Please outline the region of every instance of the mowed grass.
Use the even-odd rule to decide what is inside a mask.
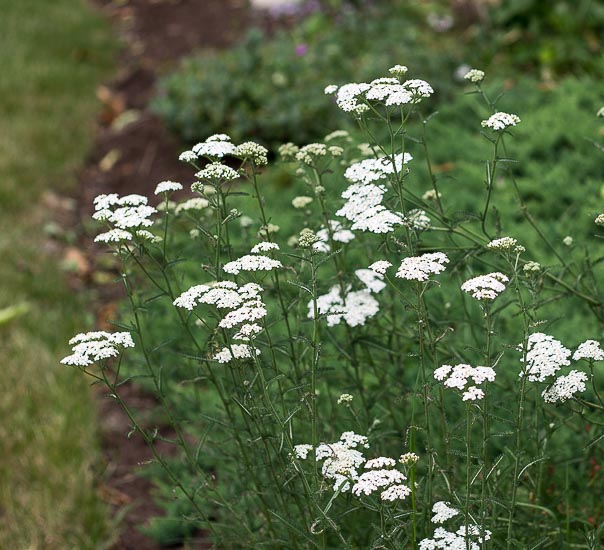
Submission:
[[[41,198],[45,191],[62,192],[73,188],[76,168],[82,163],[92,139],[94,118],[99,107],[94,88],[111,73],[116,45],[107,21],[84,0],[0,0],[0,279],[0,522],[0,548],[25,549],[103,548],[110,540],[106,507],[99,498],[94,481],[99,456],[95,412],[88,382],[79,374],[57,363],[68,352],[67,339],[91,324],[85,313],[85,298],[69,291],[60,269],[60,259],[49,253],[43,228],[53,217],[42,205]]]

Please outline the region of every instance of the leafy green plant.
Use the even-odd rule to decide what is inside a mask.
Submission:
[[[597,238],[604,215],[578,220],[570,210],[560,211],[573,219],[580,248],[568,255],[569,242],[552,241],[524,196],[512,147],[530,116],[501,111],[478,71],[469,72],[474,92],[467,100],[484,99],[484,115],[472,115],[477,152],[484,155],[479,173],[472,170],[474,150],[458,151],[455,160],[469,159],[468,170],[457,175],[474,199],[468,209],[437,170],[430,143],[444,139],[432,133],[432,87],[426,81],[406,78],[407,67],[396,66],[382,80],[330,88],[337,106],[354,117],[369,144],[357,146],[348,132],[333,132],[320,142],[299,146],[289,143],[279,149],[305,192],[284,197],[262,183],[269,151],[255,142],[235,143],[226,134],[213,135],[180,156],[196,170],[195,198],[175,204],[170,199],[183,185],[170,181],[157,184],[162,214],[140,195],[99,195],[94,217],[108,226],[95,240],[108,244],[118,259],[128,305],[116,332],[81,333],[71,341],[72,354],[63,359],[108,388],[152,450],[163,493],[172,493],[171,519],[154,524],[155,535],[163,540],[204,528],[219,547],[416,548],[516,548],[534,544],[553,548],[569,545],[595,549],[602,545],[603,507],[594,485],[598,483],[604,407],[597,365],[604,353],[596,339],[604,319],[599,281],[603,259]],[[137,379],[155,393],[161,414],[150,426],[122,399],[122,385]],[[521,217],[502,207],[508,185],[515,194]],[[295,234],[283,234],[278,220],[288,217]],[[176,457],[161,450],[167,443],[179,450]],[[581,315],[580,325],[568,312]]]

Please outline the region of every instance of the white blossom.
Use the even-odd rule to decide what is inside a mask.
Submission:
[[[570,365],[569,357],[571,356],[571,351],[563,346],[560,342],[549,335],[542,333],[535,333],[530,335],[527,341],[526,366],[526,372],[529,381],[536,382],[543,382],[549,377],[554,375],[561,367]],[[517,350],[522,352],[522,346],[518,346]],[[521,358],[522,363],[525,358]],[[519,376],[523,376],[522,372]]]
[[[500,293],[504,291],[506,287],[504,283],[508,282],[509,278],[505,275],[499,272],[495,272],[484,275],[478,276],[468,280],[461,285],[461,289],[467,293],[471,294],[474,299],[481,300],[494,300]]]
[[[385,275],[386,272],[388,268],[392,266],[393,265],[389,262],[384,260],[380,260],[375,262],[369,266],[369,269],[380,275]]]
[[[208,164],[201,170],[195,174],[196,178],[200,180],[223,181],[231,181],[239,178],[238,172],[232,168],[218,162],[214,162]],[[198,189],[197,184],[193,184],[191,188],[194,192]]]
[[[156,186],[154,194],[157,195],[163,193],[173,192],[178,191],[183,189],[183,186],[179,183],[171,181],[163,181]]]
[[[482,81],[484,79],[485,75],[484,71],[476,69],[471,69],[464,75],[464,79],[465,79],[473,83],[478,83]]]
[[[441,524],[455,516],[459,514],[459,510],[451,507],[449,502],[440,501],[433,504],[432,511],[435,515],[431,519],[432,523]]]
[[[225,347],[212,358],[220,363],[228,363],[235,359],[248,359],[260,354],[260,350],[246,344],[234,344],[229,347]]]
[[[439,274],[445,270],[445,266],[449,261],[448,257],[443,253],[437,252],[435,253],[427,253],[417,257],[408,257],[403,259],[399,268],[395,276],[399,278],[410,280],[427,281],[431,274]]]
[[[502,112],[497,112],[489,117],[487,120],[483,120],[481,123],[482,126],[490,128],[496,131],[500,131],[512,126],[515,126],[522,121],[520,119],[516,114],[510,114]]]
[[[80,333],[69,340],[69,345],[72,346],[72,354],[63,358],[60,363],[73,366],[85,367],[102,360],[118,356],[121,348],[129,348],[134,347],[134,342],[130,333],[126,332],[109,333],[104,331],[95,331],[86,333]]]
[[[252,255],[246,255],[236,260],[227,263],[223,266],[223,270],[227,273],[234,274],[238,274],[243,271],[244,272],[269,271],[283,267],[282,262],[260,254],[254,254]]]
[[[558,377],[552,385],[541,393],[545,402],[551,403],[560,402],[564,402],[574,397],[575,394],[586,390],[586,383],[588,378],[586,373],[575,370],[571,370],[568,375]]]
[[[262,252],[266,252],[274,250],[280,250],[279,244],[271,242],[265,241],[255,245],[251,250],[251,253],[256,254]]]
[[[587,340],[580,344],[578,348],[573,355],[572,359],[576,361],[581,359],[585,359],[593,361],[599,361],[604,360],[604,352],[601,348],[599,342],[594,340]]]

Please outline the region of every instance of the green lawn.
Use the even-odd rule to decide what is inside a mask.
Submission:
[[[47,252],[43,228],[52,218],[40,200],[44,191],[63,192],[74,188],[74,169],[81,164],[92,139],[94,117],[99,107],[94,88],[111,73],[116,46],[107,21],[84,0],[0,0],[0,255],[0,363],[2,367],[0,401],[0,548],[30,549],[102,548],[109,539],[107,510],[97,495],[94,471],[98,456],[95,412],[87,384],[80,375],[57,364],[66,351],[67,339],[90,324],[85,315],[85,297],[75,295],[65,286],[58,259]],[[15,312],[5,309],[19,305]]]

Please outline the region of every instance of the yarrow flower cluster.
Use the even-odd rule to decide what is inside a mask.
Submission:
[[[571,351],[565,347],[557,340],[551,336],[543,333],[534,333],[529,336],[527,343],[525,372],[520,374],[521,378],[525,373],[531,382],[543,382],[549,377],[555,375],[557,371],[564,366],[570,365],[569,357],[571,356]],[[522,351],[523,347],[519,345],[516,350]],[[521,362],[524,362],[524,358],[520,358]]]
[[[223,266],[223,270],[227,273],[236,275],[243,272],[271,271],[283,267],[282,263],[267,256],[256,253],[244,256],[236,260],[227,263]],[[255,247],[257,251],[261,249]]]
[[[243,160],[251,160],[256,166],[263,166],[268,164],[268,150],[263,146],[251,141],[248,141],[236,146],[232,153],[232,155]]]
[[[378,458],[367,461],[364,467],[371,470],[361,474],[356,481],[352,488],[352,492],[355,496],[360,497],[364,495],[368,496],[379,491],[381,500],[389,501],[404,500],[407,496],[411,494],[411,489],[402,483],[408,479],[404,474],[397,470],[388,468],[393,468],[396,464],[396,460],[386,457],[378,457]]]
[[[438,368],[434,372],[434,378],[439,381],[444,381],[444,387],[455,388],[464,391],[462,398],[463,401],[472,401],[484,398],[484,391],[478,387],[485,381],[494,382],[496,375],[495,371],[490,367],[479,366],[475,367],[465,364],[459,364],[453,367],[449,365],[444,365]],[[466,388],[470,379],[474,384]]]
[[[80,367],[85,367],[99,361],[118,356],[121,348],[129,348],[134,347],[134,343],[130,333],[126,332],[109,333],[104,331],[93,331],[95,332],[81,333],[69,340],[69,343],[72,347],[72,354],[61,359],[62,364]]]
[[[304,208],[310,204],[314,200],[312,197],[306,196],[296,196],[292,201],[292,206],[297,209],[301,209]]]
[[[386,286],[383,280],[383,275],[369,269],[361,269],[354,272],[365,288],[363,290],[351,291],[347,287],[345,297],[342,298],[340,285],[333,285],[328,293],[317,297],[317,310],[320,315],[325,315],[329,327],[339,324],[342,320],[351,327],[364,325],[368,319],[376,315],[379,310],[379,302],[370,294],[380,292]],[[310,300],[308,304],[308,318],[314,318],[314,311],[315,307],[314,300]]]
[[[350,432],[343,432],[339,441],[327,444],[323,443],[316,448],[315,457],[317,462],[323,461],[322,472],[323,477],[333,482],[333,490],[344,493],[350,491],[358,497],[379,492],[381,500],[388,501],[404,500],[411,493],[411,489],[402,483],[407,479],[405,475],[394,468],[397,464],[394,459],[386,457],[379,457],[369,460],[364,457],[362,449],[370,448],[366,437]],[[305,461],[314,448],[307,444],[303,444],[294,446],[294,457]],[[366,471],[359,475],[359,470],[363,464]]]
[[[236,283],[228,281],[221,281],[212,283],[193,286],[174,300],[174,305],[191,311],[197,306],[202,304],[213,305],[219,309],[226,309],[231,310],[218,322],[218,327],[224,329],[235,329],[236,333],[232,336],[232,340],[250,342],[264,329],[255,322],[267,316],[267,310],[261,298],[262,287],[255,283],[248,283],[240,287]],[[234,359],[248,359],[261,352],[249,344],[233,344],[229,347],[225,347],[212,358],[221,363],[226,363]]]
[[[472,69],[464,75],[464,79],[469,81],[473,83],[478,83],[482,81],[484,79],[485,75],[484,71],[476,69]]]
[[[116,243],[133,240],[136,236],[142,240],[154,239],[153,235],[149,231],[141,232],[143,228],[151,227],[154,222],[149,217],[158,212],[154,207],[148,206],[146,197],[134,194],[121,197],[117,194],[101,194],[94,199],[95,212],[92,217],[96,220],[104,222],[114,227],[108,231],[100,234],[95,238],[95,242]]]
[[[564,402],[574,397],[576,393],[583,392],[586,390],[586,383],[588,378],[586,373],[575,370],[571,370],[568,375],[558,377],[552,385],[541,393],[545,402],[551,403]]]
[[[238,172],[232,168],[219,162],[211,162],[201,170],[195,174],[196,178],[202,181],[217,181],[222,182],[231,181],[239,178],[240,176]],[[191,189],[195,192],[201,191],[203,190],[198,181],[192,185]]]
[[[520,119],[517,115],[501,112],[497,112],[489,117],[489,118],[481,122],[482,127],[486,127],[491,129],[495,131],[500,131],[504,130],[509,127],[515,126],[522,121]]]
[[[577,361],[581,359],[586,359],[590,361],[599,361],[604,360],[604,351],[602,350],[599,342],[594,340],[587,340],[580,344],[578,348],[572,356],[573,360]]]
[[[225,156],[234,154],[236,149],[229,136],[225,134],[217,134],[207,138],[205,142],[199,143],[192,148],[192,152],[198,157],[205,157],[211,160],[219,159]]]
[[[163,181],[158,184],[155,189],[154,194],[157,195],[164,193],[167,193],[179,191],[183,189],[183,186],[179,183],[171,181]]]
[[[461,289],[465,292],[471,294],[472,297],[478,300],[494,300],[500,293],[504,291],[506,287],[504,283],[508,283],[509,279],[506,275],[499,272],[495,272],[484,275],[475,277],[466,281],[461,285]]]
[[[524,252],[525,248],[521,245],[518,245],[518,241],[514,238],[508,236],[490,241],[486,246],[489,250],[497,250],[502,251],[513,250],[516,252]]]
[[[461,525],[456,532],[449,531],[442,527],[437,527],[433,534],[433,538],[426,538],[420,541],[419,546],[419,550],[480,550],[485,541],[490,540],[492,532],[488,530],[482,531],[478,525],[474,524],[468,525]],[[432,511],[435,515],[431,519],[432,523],[437,524],[441,524],[456,516],[460,513],[457,509],[450,507],[449,503],[441,501],[433,505]]]
[[[427,281],[431,274],[438,274],[444,271],[449,260],[445,254],[440,252],[428,253],[415,257],[408,257],[403,259],[399,268],[395,276],[399,278],[410,280]]]
[[[434,92],[430,84],[423,80],[415,79],[400,81],[407,71],[407,67],[400,65],[396,65],[389,70],[391,76],[378,78],[369,83],[351,83],[341,86],[331,85],[325,88],[325,94],[335,94],[338,107],[346,112],[359,115],[369,110],[368,102],[380,102],[387,106],[399,106],[418,103],[424,98],[430,97]]]
[[[435,503],[432,508],[432,511],[435,515],[432,517],[431,522],[437,524],[441,524],[455,516],[459,514],[459,510],[451,507],[449,502],[440,501]]]
[[[375,159],[366,159],[353,164],[345,170],[345,176],[352,184],[340,195],[347,201],[335,214],[341,216],[352,222],[351,230],[358,230],[376,233],[387,233],[393,231],[394,227],[403,223],[403,218],[401,214],[392,212],[382,205],[383,198],[386,191],[385,185],[375,183],[392,175],[401,173],[405,164],[412,160],[411,154],[397,154],[392,157],[385,156]]]
[[[332,443],[323,443],[317,446],[315,453],[315,458],[317,462],[323,461],[321,472],[324,478],[333,481],[333,491],[348,492],[352,483],[359,478],[358,469],[367,461],[359,449],[369,447],[368,438],[350,431],[342,433],[339,441]],[[306,460],[309,454],[313,449],[312,445],[302,444],[294,446],[294,454],[297,459]]]
[[[209,201],[207,199],[200,197],[194,197],[176,205],[174,212],[177,215],[183,212],[187,212],[193,210],[202,210],[206,209],[209,205]]]

